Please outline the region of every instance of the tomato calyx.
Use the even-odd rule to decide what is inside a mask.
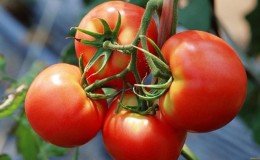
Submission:
[[[131,106],[125,105],[120,102],[119,101],[119,106],[134,113],[136,113],[142,115],[155,115],[157,110],[159,109],[158,104],[154,104],[148,107],[144,107],[143,105],[141,106],[137,105],[139,106]],[[141,108],[145,108],[145,110],[139,109]]]
[[[154,0],[148,1],[148,3],[142,19],[140,27],[136,36],[133,41],[129,44],[123,45],[118,44],[117,41],[118,34],[121,24],[121,16],[118,10],[118,18],[114,29],[112,31],[107,21],[101,18],[96,18],[101,22],[103,29],[103,33],[97,33],[78,27],[71,28],[76,30],[94,38],[94,40],[89,40],[81,39],[74,37],[73,38],[77,41],[83,44],[95,47],[97,49],[95,54],[90,60],[87,64],[83,64],[81,56],[79,59],[82,72],[82,78],[81,83],[88,97],[95,99],[105,99],[110,98],[119,93],[119,91],[109,95],[103,94],[98,94],[94,93],[96,89],[103,88],[107,82],[117,79],[122,79],[125,81],[126,76],[129,72],[133,73],[136,83],[129,86],[128,82],[124,83],[124,88],[132,88],[134,92],[140,100],[140,105],[145,107],[124,107],[124,108],[140,114],[150,114],[149,110],[153,110],[152,113],[156,109],[149,109],[154,107],[150,107],[154,100],[159,98],[162,94],[166,92],[170,85],[173,80],[171,72],[169,67],[161,53],[160,49],[153,40],[145,36],[153,14],[151,13],[155,12],[158,7],[158,1]],[[113,51],[118,51],[123,54],[127,54],[131,56],[129,64],[119,73],[102,79],[98,79],[93,83],[87,84],[86,74],[91,67],[96,63],[96,61],[102,57],[103,59],[101,66],[98,70],[87,77],[96,75],[102,71],[105,67]],[[141,51],[145,56],[148,65],[149,65],[151,73],[154,78],[155,84],[151,85],[147,85],[143,83],[144,79],[142,80],[136,67],[137,55],[137,51]],[[157,55],[154,55],[149,51],[147,42],[153,46],[157,53]]]
[[[136,113],[140,115],[155,115],[157,110],[159,109],[159,107],[157,103],[153,103],[152,101],[144,101],[144,100],[140,98],[131,91],[130,90],[126,90],[122,92],[121,93],[120,99],[118,99],[118,104],[115,110],[116,113],[119,113],[121,107],[122,108],[125,110],[129,111],[133,113]],[[130,94],[128,93],[135,95],[136,97],[137,103],[133,105],[125,105],[123,102],[124,97],[125,99],[125,94]]]
[[[133,45],[123,45],[113,44],[109,42],[108,41],[104,43],[105,47],[110,49],[117,50],[128,50],[133,49],[133,48],[141,51],[145,56],[151,71],[155,83],[151,85],[144,84],[143,82],[146,77],[144,77],[144,78],[140,84],[134,84],[133,88],[133,92],[141,99],[145,101],[152,101],[159,98],[159,97],[165,93],[170,86],[173,80],[173,78],[169,67],[161,52],[160,48],[156,45],[154,41],[147,37],[143,35],[138,36],[140,37],[141,43],[143,48]],[[154,47],[157,53],[157,56],[156,56],[149,52],[149,51],[146,46],[147,46],[147,40]],[[129,71],[133,69],[129,68]],[[149,91],[146,90],[148,89]]]
[[[103,19],[102,18],[98,18],[98,20],[102,23],[104,30],[104,31],[102,34],[89,31],[79,27],[72,27],[72,29],[74,29],[90,36],[96,39],[94,40],[88,40],[80,39],[75,37],[71,37],[73,38],[77,41],[85,45],[92,46],[96,48],[97,48],[97,50],[95,54],[91,59],[86,65],[84,68],[83,73],[84,74],[94,65],[96,61],[102,57],[104,58],[101,66],[98,71],[92,74],[93,75],[95,75],[102,71],[106,65],[113,51],[113,50],[108,49],[103,47],[103,43],[107,41],[111,42],[112,43],[116,43],[117,41],[118,34],[121,24],[121,15],[118,10],[118,17],[116,25],[114,29],[115,30],[111,30],[108,23]]]
[[[73,27],[70,29],[74,29],[90,36],[94,38],[96,39],[91,41],[90,40],[86,40],[77,38],[75,37],[71,37],[73,38],[81,43],[86,44],[84,45],[89,45],[98,48],[103,48],[103,42],[107,41],[111,41],[112,43],[116,43],[118,35],[119,30],[121,25],[121,15],[119,11],[118,12],[118,17],[116,25],[114,29],[115,30],[111,30],[108,23],[104,19],[100,18],[96,18],[102,23],[104,30],[102,34],[100,33],[92,32],[82,28],[78,27]]]

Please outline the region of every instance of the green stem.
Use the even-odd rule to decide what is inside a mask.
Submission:
[[[173,20],[172,23],[173,21],[172,26],[171,35],[177,34],[176,33],[178,22],[178,0],[174,0],[173,7],[173,13],[174,11],[173,16]]]
[[[127,68],[126,68],[121,72],[115,75],[99,80],[96,80],[95,83],[91,84],[84,88],[85,91],[88,92],[94,91],[96,89],[101,87],[106,83],[109,81],[116,79],[122,78],[130,71],[129,66],[129,64]]]
[[[118,50],[122,51],[122,52],[127,54],[129,55],[133,52],[131,52],[133,49],[132,45],[124,45],[114,44],[110,41],[105,41],[103,44],[103,48],[113,50]]]
[[[150,66],[150,68],[152,72],[153,76],[158,77],[164,78],[167,79],[171,76],[171,74],[169,66],[160,59],[146,50],[147,49],[143,49],[135,46],[133,46],[144,53],[147,58],[147,60]]]
[[[146,9],[143,16],[139,30],[133,42],[131,43],[136,46],[138,45],[140,41],[140,37],[138,36],[142,35],[146,35],[147,30],[153,15],[157,8],[158,8],[159,4],[158,0],[149,0],[147,4]]]
[[[188,160],[199,160],[199,159],[191,150],[185,143],[182,149],[181,154],[181,155]]]
[[[78,159],[79,155],[79,148],[77,146],[75,149],[74,159],[72,160],[78,160],[79,158]]]

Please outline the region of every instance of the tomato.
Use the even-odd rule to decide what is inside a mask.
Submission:
[[[120,1],[110,1],[101,4],[97,6],[87,13],[80,22],[79,27],[96,33],[103,33],[104,29],[102,24],[98,18],[104,19],[109,25],[112,31],[115,28],[119,14],[117,13],[120,12],[121,16],[121,25],[116,39],[110,41],[114,41],[121,45],[131,44],[137,34],[141,21],[142,16],[144,12],[144,9],[140,7],[126,2]],[[125,54],[118,51],[113,51],[111,55],[107,64],[103,70],[97,74],[92,74],[97,72],[101,67],[104,58],[98,59],[96,63],[90,68],[86,75],[88,83],[93,83],[97,80],[109,77],[119,73],[126,68],[130,61],[130,55]],[[75,40],[75,47],[76,53],[78,57],[83,56],[83,59],[85,66],[95,54],[98,48],[91,46],[85,45]],[[147,63],[143,54],[138,52],[137,57],[137,68],[139,73],[142,78],[146,76],[149,71],[149,67]],[[149,37],[155,41],[157,40],[157,26],[153,18],[148,28],[147,35]],[[121,89],[123,85],[122,79],[115,79],[105,84],[105,86]],[[88,40],[93,40],[93,37],[90,36],[79,31],[77,31],[75,37],[75,38],[79,39]],[[133,75],[130,71],[126,77],[127,83],[133,84],[136,82]],[[155,53],[154,48],[149,44],[149,49],[151,53]]]
[[[224,126],[229,122],[237,115],[241,108],[245,99],[246,94],[247,78],[245,70],[239,58],[233,49],[225,42],[221,39],[209,33],[198,31],[184,31],[173,36],[166,41],[162,48],[162,52],[166,60],[169,64],[174,80],[166,94],[160,98],[159,102],[160,110],[168,123],[193,132],[206,132],[214,130]]]
[[[118,113],[115,113],[115,108],[117,107],[120,96],[115,98],[110,107],[102,130],[104,143],[107,150],[114,159],[119,160],[172,160],[178,158],[186,137],[186,131],[174,129],[165,123],[158,112],[156,116],[150,115],[142,115],[128,111],[124,109],[120,109]],[[127,92],[124,97],[122,103],[125,105],[133,106],[137,105],[137,101],[136,97],[133,93]]]
[[[81,145],[87,142],[95,136],[103,124],[103,122],[107,108],[107,102],[104,100],[95,101],[88,98],[80,85],[81,75],[79,68],[75,66],[63,63],[59,63],[51,66],[42,71],[34,80],[31,85],[26,96],[25,103],[25,109],[26,115],[31,126],[43,139],[53,144],[64,147],[73,147]]]

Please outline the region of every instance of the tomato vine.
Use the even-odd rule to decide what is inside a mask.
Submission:
[[[165,0],[163,4],[158,0],[149,0],[145,9],[126,2],[114,1],[103,3],[95,7],[84,16],[78,27],[71,27],[76,33],[74,37],[75,49],[78,60],[78,67],[62,63],[50,66],[39,74],[32,83],[27,93],[25,101],[25,113],[32,128],[45,140],[55,145],[63,147],[77,147],[89,142],[101,129],[106,148],[113,158],[118,159],[161,159],[174,159],[181,154],[188,160],[198,160],[196,156],[184,143],[188,132],[208,132],[219,128],[231,121],[241,108],[245,97],[246,89],[246,75],[242,64],[232,48],[219,38],[209,33],[198,31],[185,31],[181,33],[176,33],[178,18],[178,0]],[[159,38],[158,35],[154,15],[162,10],[158,15],[159,25]],[[75,149],[75,159],[78,159],[79,149]],[[5,109],[7,105],[0,105],[0,110]],[[108,88],[114,92],[103,92]],[[146,82],[148,75],[151,82]],[[21,93],[16,90],[15,96]],[[234,86],[228,87],[231,82]],[[52,123],[46,124],[49,119]],[[58,97],[52,96],[50,92]],[[129,145],[134,147],[129,149]],[[38,90],[41,86],[42,90]]]

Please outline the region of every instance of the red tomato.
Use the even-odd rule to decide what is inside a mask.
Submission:
[[[73,147],[81,145],[87,142],[94,137],[102,126],[107,108],[107,102],[103,100],[95,101],[88,98],[80,85],[81,75],[79,68],[70,64],[59,63],[51,66],[44,70],[35,78],[28,91],[25,102],[25,111],[29,122],[34,130],[45,140],[53,144],[64,147]]]
[[[145,116],[122,109],[116,115],[115,110],[116,106],[117,108],[119,98],[121,97],[117,97],[112,103],[105,120],[102,132],[105,146],[108,151],[113,158],[117,160],[173,160],[178,158],[186,137],[186,132],[181,130],[175,130],[163,122],[159,114],[155,116],[149,115]],[[126,93],[122,103],[130,106],[137,105],[137,101],[136,96],[132,93]]]
[[[205,132],[217,129],[225,125],[233,119],[237,115],[241,108],[245,99],[247,84],[247,78],[245,70],[239,58],[233,49],[221,39],[209,33],[198,31],[184,31],[173,36],[165,42],[162,48],[162,52],[170,66],[174,80],[168,92],[160,98],[160,109],[164,117],[170,124],[195,132]]]
[[[137,34],[141,21],[144,9],[140,7],[126,2],[120,1],[109,1],[97,6],[90,11],[80,22],[79,27],[96,33],[103,33],[104,29],[102,24],[98,18],[106,20],[112,30],[115,28],[117,21],[119,15],[118,12],[119,11],[121,15],[121,26],[118,35],[115,39],[110,41],[115,41],[121,45],[131,44]],[[103,63],[103,58],[99,59],[89,70],[86,75],[87,79],[90,84],[95,82],[96,80],[101,79],[112,76],[119,73],[124,70],[130,61],[130,55],[125,54],[114,50],[107,64],[103,70],[99,73],[95,75],[92,74],[96,72],[101,68],[102,61]],[[85,45],[75,40],[75,48],[77,56],[79,57],[83,54],[83,59],[85,66],[95,54],[97,50],[97,48],[90,46]],[[137,68],[139,73],[141,77],[145,77],[148,72],[149,74],[149,67],[147,63],[143,54],[138,52],[137,57]],[[147,35],[149,37],[155,41],[157,40],[157,26],[153,18],[148,28]],[[118,79],[107,82],[105,86],[121,89],[123,85],[123,81],[121,79]],[[75,37],[79,39],[88,40],[93,40],[93,38],[81,32],[77,31]],[[126,78],[127,82],[133,84],[136,82],[134,77],[132,73],[128,73]],[[150,52],[155,53],[155,51],[151,45],[148,45]]]

